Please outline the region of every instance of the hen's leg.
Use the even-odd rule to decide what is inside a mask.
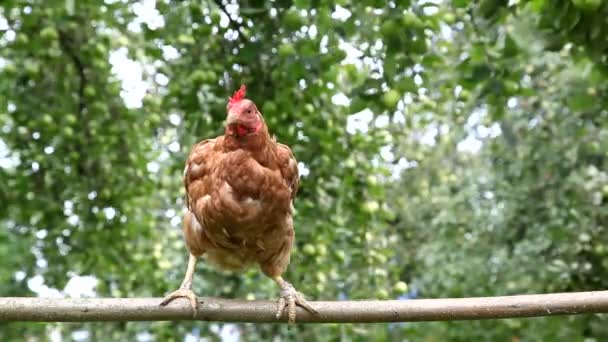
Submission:
[[[287,307],[288,321],[289,325],[295,323],[296,315],[296,305],[299,305],[311,313],[318,313],[318,311],[311,306],[305,299],[303,294],[297,291],[294,286],[286,281],[281,276],[272,277],[273,279],[281,289],[276,315],[279,320],[286,306]]]
[[[197,315],[199,301],[192,289],[192,281],[195,268],[197,260],[197,257],[192,254],[190,254],[186,273],[185,277],[180,287],[180,288],[166,296],[160,304],[162,306],[166,305],[172,301],[177,298],[188,298],[191,304],[193,312],[193,316]]]

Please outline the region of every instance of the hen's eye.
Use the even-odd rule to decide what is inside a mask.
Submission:
[[[250,110],[249,108],[247,111],[247,114],[251,114],[252,112],[251,108]]]

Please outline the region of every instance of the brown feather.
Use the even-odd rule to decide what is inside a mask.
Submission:
[[[194,146],[188,158],[184,172],[184,185],[186,189],[187,212],[184,221],[184,236],[190,252],[197,256],[204,255],[209,262],[225,269],[238,270],[258,264],[266,275],[273,277],[282,274],[287,267],[294,238],[292,211],[292,202],[297,192],[299,183],[297,163],[289,147],[271,140],[265,124],[257,134],[239,137],[228,135],[202,141]]]

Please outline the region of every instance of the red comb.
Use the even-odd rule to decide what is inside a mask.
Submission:
[[[239,89],[240,90],[235,91],[232,97],[229,98],[229,106],[231,106],[236,103],[240,101],[245,98],[246,92],[246,87],[243,83]]]

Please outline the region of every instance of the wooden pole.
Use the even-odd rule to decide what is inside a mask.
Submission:
[[[585,292],[466,298],[397,300],[325,301],[310,302],[321,313],[314,315],[298,307],[297,323],[362,323],[471,320],[602,313],[608,313],[608,291]],[[179,299],[164,307],[158,306],[162,298],[94,298],[76,299],[12,298],[0,298],[0,321],[84,322],[105,321],[161,321],[194,320],[226,322],[246,322],[261,323],[286,322],[285,316],[279,321],[275,317],[276,302],[259,300],[254,301],[211,298],[202,298],[200,310],[194,318],[188,300]]]

